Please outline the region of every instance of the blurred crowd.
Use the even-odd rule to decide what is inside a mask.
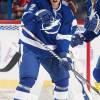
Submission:
[[[86,1],[88,0],[72,0],[74,3],[77,9],[76,17],[79,18],[83,18],[83,20],[86,16],[86,12],[87,14],[86,9]],[[18,1],[19,0],[12,0],[11,4],[12,2],[12,7],[11,11],[12,13],[12,19],[20,19],[23,13],[24,7],[21,5],[20,4]],[[0,19],[7,19],[8,17],[8,0],[0,0]],[[22,0],[24,1],[26,0]]]
[[[7,19],[8,17],[7,12],[8,8],[7,3],[8,0],[0,0],[0,19]]]
[[[23,13],[24,7],[20,5],[20,3],[16,1],[18,0],[13,0],[12,5],[12,18],[16,19],[20,19]]]
[[[25,9],[21,6],[20,5],[19,1],[18,3],[17,0],[11,0],[11,3],[12,7],[10,8],[13,8],[9,11],[13,14],[11,16],[13,17],[10,19],[20,19],[23,13],[23,9]],[[0,0],[0,19],[8,19],[8,6],[9,8],[8,4],[8,0]]]

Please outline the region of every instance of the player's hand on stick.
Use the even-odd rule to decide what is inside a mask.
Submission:
[[[74,34],[71,39],[71,46],[74,47],[80,45],[82,45],[84,41],[85,38],[84,37],[82,33],[76,33],[78,34]]]
[[[62,58],[62,63],[61,61],[62,65],[63,66],[67,69],[70,70],[72,69],[72,62],[71,58],[67,57],[66,58]]]
[[[60,60],[59,62],[60,66],[65,68],[67,70],[71,70],[72,68],[72,59],[69,57],[67,57],[67,54],[61,53],[59,53],[60,58],[62,58],[61,62]]]

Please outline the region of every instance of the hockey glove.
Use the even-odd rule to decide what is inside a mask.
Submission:
[[[59,55],[62,59],[62,61],[59,61],[60,66],[65,68],[67,70],[71,70],[72,68],[72,62],[71,58],[67,57],[65,53],[65,56],[64,53],[59,53]]]
[[[62,67],[63,65],[66,70],[71,70],[72,68],[72,62],[71,58],[67,57],[66,58],[62,58],[62,63],[61,61],[62,65]]]
[[[78,34],[74,34],[71,39],[71,46],[74,47],[78,45],[82,45],[83,43],[85,38],[84,37],[82,33],[76,33]]]
[[[96,14],[92,17],[91,21],[89,18],[87,19],[84,27],[86,28],[86,31],[84,33],[74,34],[72,37],[71,42],[71,46],[74,47],[78,45],[82,45],[84,41],[86,42],[90,42],[91,41],[96,37],[99,35],[100,35],[100,20],[98,15]]]
[[[87,29],[86,30],[83,35],[84,35],[85,39],[86,42],[90,42],[91,41],[96,37],[100,35],[100,19],[98,15],[96,13],[90,20],[89,17],[86,21],[85,26],[83,26]]]
[[[51,22],[52,20],[53,22],[53,18],[54,19],[52,14],[49,10],[43,9],[41,10],[40,10],[37,12],[36,12],[35,16],[36,14],[36,20],[41,23],[43,24],[41,25],[48,26],[49,26]]]

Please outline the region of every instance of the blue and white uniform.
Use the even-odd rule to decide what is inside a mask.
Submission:
[[[90,26],[90,28],[88,28],[88,26],[86,26],[86,29],[87,29],[86,32],[83,34],[86,39],[85,39],[86,42],[92,41],[94,38],[98,37],[100,35],[100,29],[99,29],[99,25],[98,25],[98,28],[97,29],[94,29],[94,27],[93,28],[91,27],[92,25]],[[97,17],[98,16],[99,18],[98,19],[99,19],[99,21],[96,21],[95,18],[93,18],[92,22],[91,20],[89,24],[91,23],[93,23],[94,25],[93,26],[95,26],[95,24],[97,24],[98,23],[99,24],[100,23],[100,0],[96,0],[95,8],[94,8],[95,9],[94,12],[96,12],[96,15],[94,17]],[[88,0],[88,2],[87,3],[89,3],[88,5],[88,9],[92,8],[90,3],[91,0]],[[90,16],[90,15],[92,11],[91,10],[88,10],[88,16]],[[98,30],[98,31],[95,31],[95,30]],[[90,28],[92,28],[90,29]],[[89,6],[90,5],[90,6]],[[92,9],[93,10],[93,9]],[[88,25],[88,24],[87,24]],[[94,29],[94,30],[93,29]]]
[[[100,58],[99,56],[97,63],[97,64],[93,71],[93,75],[96,81],[100,83]],[[94,39],[100,35],[100,25],[99,28],[99,32],[97,34],[93,32],[89,31],[91,32],[87,31],[85,34],[86,39],[87,37],[87,41],[93,40]],[[100,0],[96,0],[96,2],[94,6],[95,6],[95,10],[98,16],[99,16],[99,21],[100,19]],[[88,0],[88,4],[89,6],[89,2],[92,0]],[[99,22],[100,24],[100,21]]]
[[[96,5],[95,9],[97,12],[97,13],[99,16],[100,18],[100,0],[96,0]]]
[[[74,34],[71,41],[71,46],[74,47],[78,45],[82,45],[84,41],[86,42],[90,42],[91,41],[100,35],[100,0],[96,0],[96,2],[94,7],[95,8],[91,10],[92,7],[90,6],[92,6],[91,1],[92,0],[88,0],[87,3],[87,9],[88,7],[87,12],[88,12],[87,15],[89,16],[89,20],[88,21],[85,25],[86,31],[84,33]],[[99,82],[100,82],[100,57],[99,57],[96,67],[95,69],[94,67],[93,75],[96,81]],[[92,18],[91,16],[92,14]]]
[[[22,19],[22,23],[24,24],[22,27],[22,33],[20,38],[20,42],[26,45],[27,45],[27,44],[32,46],[33,49],[34,47],[34,52],[38,52],[44,50],[38,43],[36,43],[32,37],[29,32],[27,32],[30,31],[35,35],[35,36],[48,46],[53,48],[51,49],[54,50],[58,53],[61,52],[67,52],[69,45],[70,39],[72,34],[71,32],[72,28],[74,29],[76,25],[76,19],[75,21],[74,17],[71,12],[69,7],[67,5],[67,7],[63,5],[60,6],[57,11],[52,10],[52,8],[48,3],[47,1],[46,6],[47,4],[51,7],[47,7],[52,13],[54,18],[54,21],[52,21],[51,26],[47,26],[43,25],[40,23],[40,24],[35,21],[34,16],[34,15],[39,12],[37,11],[43,8],[47,8],[45,6],[44,7],[45,3],[44,1],[42,5],[44,6],[42,7],[38,7],[39,3],[38,5],[31,3],[33,4],[28,5],[29,7],[28,6],[24,14]],[[28,31],[26,31],[25,30],[25,29],[28,30]],[[46,54],[45,56],[47,56]],[[43,52],[42,53],[43,55]]]
[[[19,84],[20,84],[16,89],[15,99],[13,100],[19,99],[21,98],[21,93],[24,94],[22,92],[26,93],[24,92],[30,93],[29,88],[32,88],[38,75],[40,64],[41,63],[46,70],[50,75],[52,80],[55,84],[56,86],[54,92],[54,96],[55,100],[61,99],[64,100],[67,98],[66,95],[68,84],[69,75],[68,70],[65,69],[64,66],[60,66],[59,61],[43,47],[36,41],[34,40],[34,36],[40,40],[44,43],[52,50],[57,54],[60,55],[60,54],[65,55],[68,51],[69,46],[70,44],[71,36],[74,32],[77,26],[77,23],[75,18],[73,14],[72,13],[71,9],[63,4],[60,4],[59,8],[56,10],[52,9],[52,7],[48,0],[32,0],[27,6],[27,8],[26,8],[22,18],[22,33],[20,34],[20,38],[19,42],[21,45],[21,55],[22,53],[20,68],[20,80]],[[42,23],[37,21],[36,19],[36,15],[37,15],[41,12],[40,10],[42,9],[46,9],[50,11],[53,17],[51,19],[50,23]]]
[[[99,56],[96,67],[94,68],[93,75],[96,81],[100,83],[100,56]],[[99,15],[99,19],[100,17],[100,0],[98,0],[96,1],[95,10],[96,10],[98,15]],[[99,37],[100,33],[100,31],[98,35]]]

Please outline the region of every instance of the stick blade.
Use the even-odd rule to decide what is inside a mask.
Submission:
[[[16,52],[15,54],[10,61],[4,68],[0,69],[0,72],[6,72],[12,69],[16,64],[19,60],[21,55],[19,52]]]

